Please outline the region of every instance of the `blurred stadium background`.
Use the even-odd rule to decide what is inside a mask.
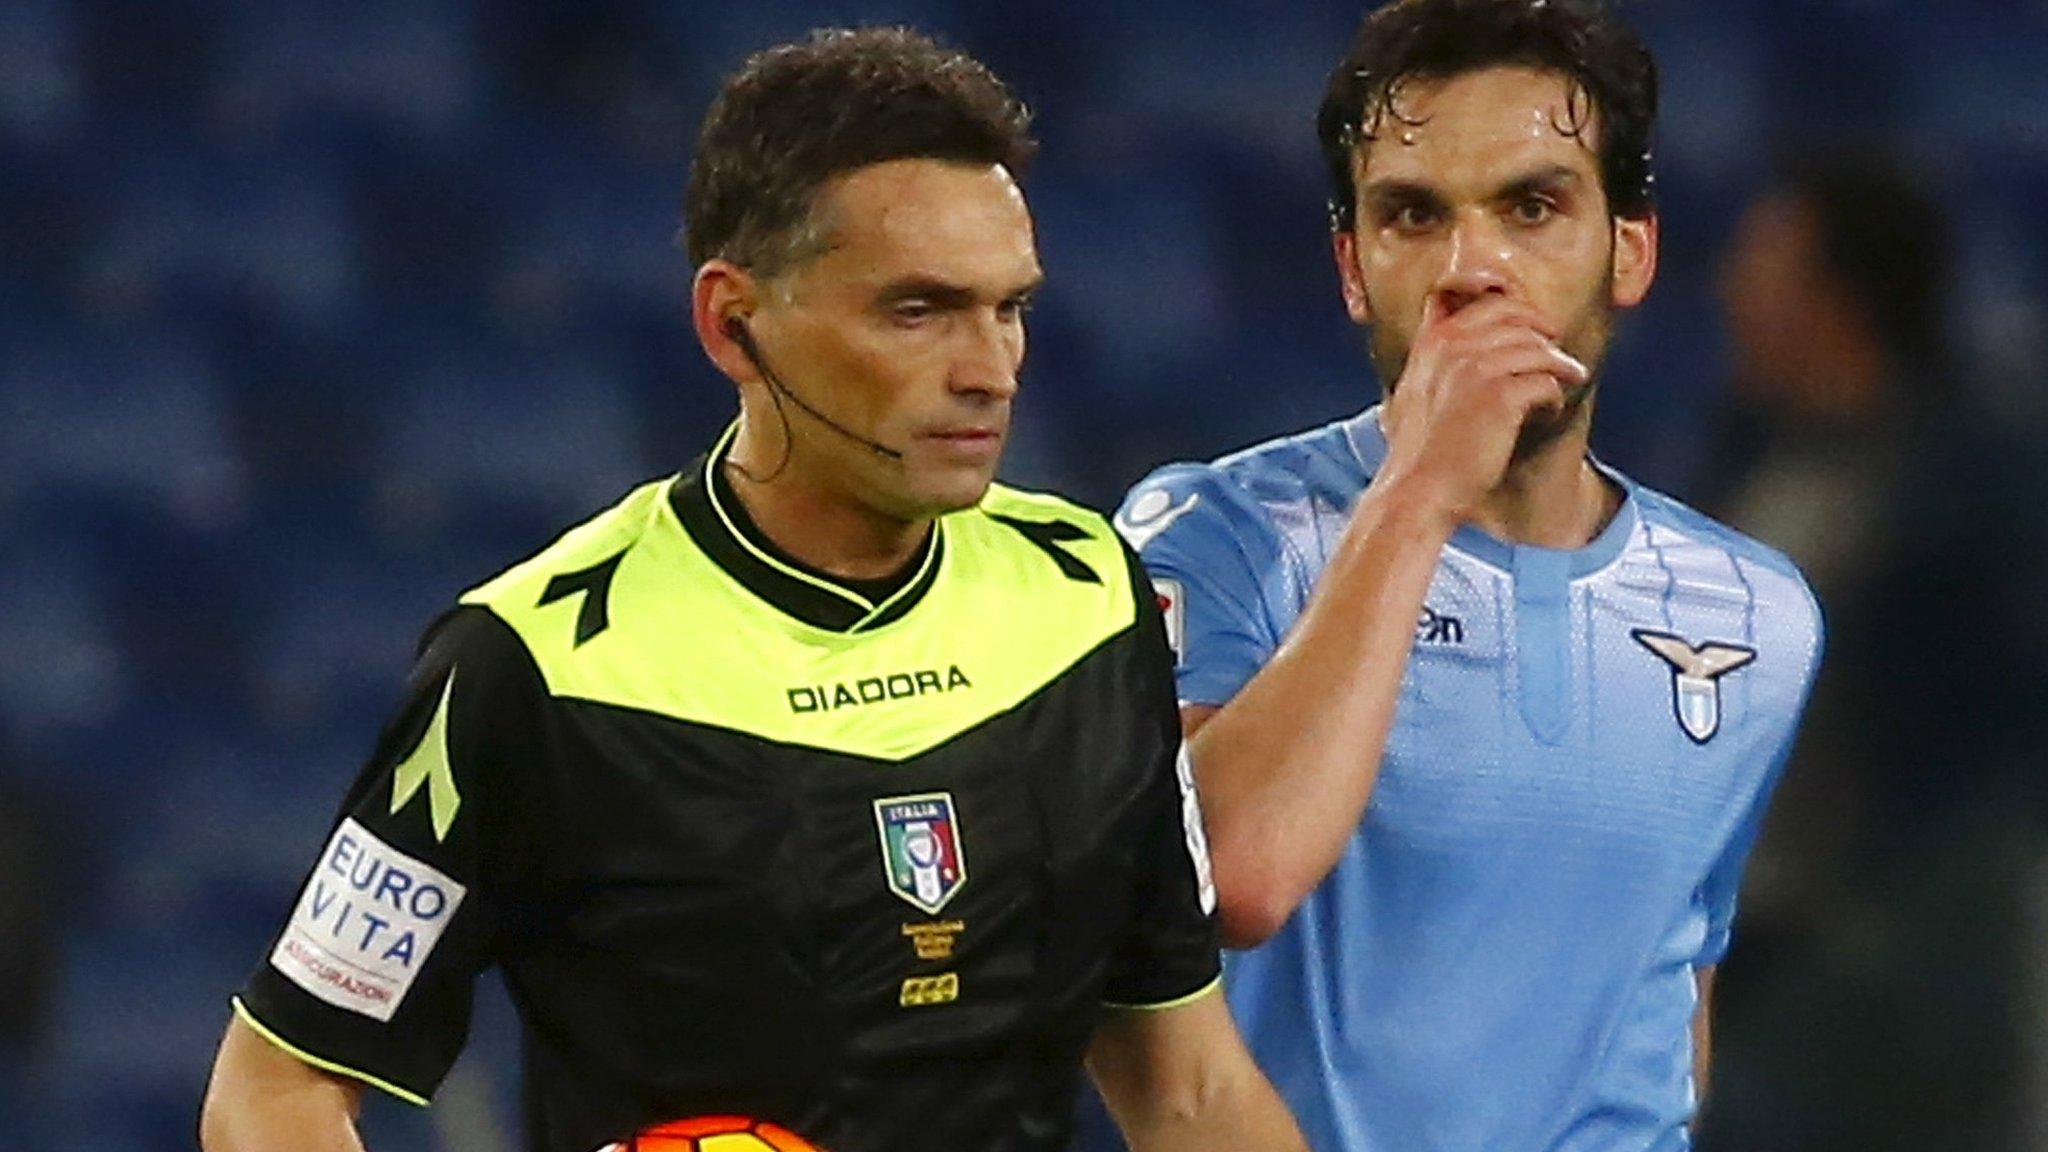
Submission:
[[[1357,0],[975,4],[966,0],[692,3],[9,0],[0,14],[0,940],[0,1149],[154,1150],[192,1147],[197,1102],[231,988],[260,956],[399,681],[419,629],[449,599],[641,478],[675,469],[706,445],[732,406],[682,322],[688,270],[672,242],[694,129],[719,77],[750,51],[825,23],[911,22],[984,56],[1037,107],[1045,151],[1027,182],[1051,283],[1037,312],[1010,480],[1057,487],[1103,507],[1162,459],[1204,456],[1356,410],[1375,390],[1329,273],[1312,106],[1361,9]],[[1659,52],[1667,89],[1659,156],[1666,252],[1653,299],[1625,328],[1602,401],[1601,451],[1640,479],[1691,498],[1724,484],[1730,355],[1714,286],[1724,246],[1779,155],[1846,143],[1891,149],[1932,183],[1953,224],[1959,272],[1943,318],[1955,354],[1921,417],[1958,430],[1928,498],[1893,511],[1946,525],[1931,582],[1900,603],[1927,626],[1883,659],[1910,663],[1948,644],[1947,695],[1864,699],[1875,721],[1917,710],[1936,742],[1891,825],[1854,806],[1804,810],[1873,827],[1834,884],[1758,897],[1751,972],[1730,978],[1713,1149],[2048,1148],[2048,848],[2040,708],[2048,558],[2031,535],[2048,513],[2048,5],[2036,0],[1641,0],[1625,7]],[[490,994],[476,1040],[443,1108],[372,1107],[373,1148],[494,1152],[514,1130],[516,1035]],[[1793,815],[1770,832],[1796,858],[1807,828]],[[1992,684],[1997,652],[2027,657]]]

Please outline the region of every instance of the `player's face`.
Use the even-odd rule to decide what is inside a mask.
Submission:
[[[1357,323],[1370,326],[1372,359],[1384,386],[1393,387],[1406,364],[1428,296],[1441,293],[1453,311],[1495,293],[1540,313],[1564,350],[1596,370],[1610,341],[1613,309],[1633,306],[1646,294],[1655,269],[1656,221],[1611,219],[1599,168],[1597,119],[1576,136],[1560,128],[1574,123],[1571,88],[1563,76],[1518,66],[1406,83],[1373,141],[1363,145],[1354,164],[1357,192],[1357,227],[1334,238],[1348,312]],[[1523,450],[1545,443],[1585,413],[1594,382],[1572,388],[1564,410],[1524,429]]]
[[[756,338],[787,385],[848,429],[901,453],[895,460],[791,414],[797,442],[793,457],[884,513],[914,520],[978,503],[994,475],[1007,434],[1025,346],[1023,310],[1042,279],[1031,221],[1019,188],[1004,167],[905,159],[873,165],[838,178],[822,192],[816,207],[828,246],[767,287],[754,321]]]

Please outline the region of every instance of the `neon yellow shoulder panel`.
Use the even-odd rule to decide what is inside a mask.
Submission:
[[[944,551],[939,574],[921,602],[903,617],[870,631],[848,634],[819,629],[789,616],[754,595],[698,549],[670,508],[670,480],[640,487],[617,506],[567,533],[544,551],[462,597],[462,603],[486,606],[520,634],[553,695],[636,709],[780,741],[891,761],[911,758],[1023,702],[1137,619],[1129,570],[1114,531],[1101,516],[1055,497],[993,487],[978,507],[943,517]],[[607,587],[542,601],[555,578],[590,569],[618,557]],[[585,596],[605,594],[603,630],[578,641]],[[1064,525],[1052,544],[1042,544],[995,518]],[[1099,584],[1070,575],[1047,549],[1055,547],[1099,577]]]

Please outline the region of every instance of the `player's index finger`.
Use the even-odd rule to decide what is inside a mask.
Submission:
[[[1442,291],[1432,291],[1425,294],[1418,330],[1418,336],[1428,332],[1445,321],[1450,315],[1449,302],[1449,293]]]
[[[1553,344],[1558,337],[1555,324],[1534,306],[1504,295],[1490,294],[1468,304],[1455,313],[1462,323],[1479,327],[1522,327]],[[1445,313],[1444,318],[1449,319],[1452,314]]]

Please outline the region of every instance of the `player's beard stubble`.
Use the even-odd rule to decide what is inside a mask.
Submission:
[[[1590,296],[1575,313],[1572,321],[1557,345],[1587,366],[1590,375],[1584,384],[1565,386],[1563,405],[1556,409],[1536,409],[1525,418],[1511,457],[1511,466],[1533,457],[1576,426],[1588,421],[1613,329],[1613,269],[1610,257]],[[1382,384],[1383,396],[1390,396],[1405,369],[1412,349],[1412,335],[1400,333],[1385,325],[1373,325],[1368,331],[1368,355]]]

